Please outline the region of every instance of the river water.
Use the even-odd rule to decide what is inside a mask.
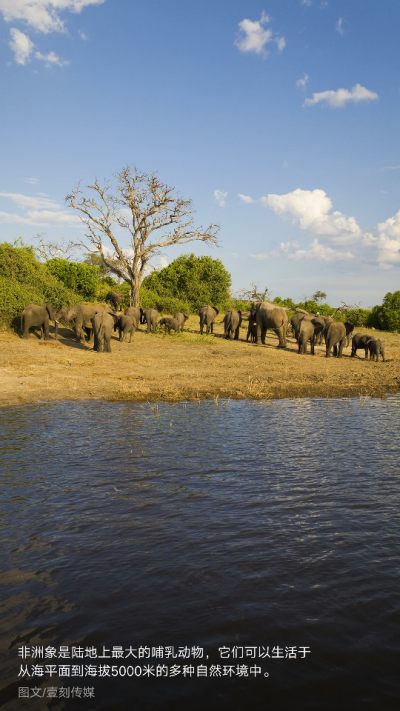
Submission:
[[[3,647],[0,704],[6,709],[78,709],[91,710],[196,709],[351,710],[399,709],[400,689],[398,666],[400,647],[399,513],[400,395],[382,399],[253,401],[182,404],[78,403],[42,404],[1,410],[1,628]]]

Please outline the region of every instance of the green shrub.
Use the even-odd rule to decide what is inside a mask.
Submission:
[[[68,288],[74,291],[87,301],[95,300],[97,292],[100,272],[99,267],[77,262],[72,262],[65,259],[58,258],[54,258],[47,261],[45,266],[50,272],[54,276]]]
[[[396,291],[392,293],[388,292],[385,296],[382,305],[373,308],[368,317],[367,325],[378,329],[393,332],[400,331],[400,291]]]

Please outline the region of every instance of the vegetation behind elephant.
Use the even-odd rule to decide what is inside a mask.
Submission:
[[[143,308],[139,311],[141,311],[141,323],[147,323],[147,333],[156,331],[158,314],[157,310],[153,308]]]
[[[204,305],[199,308],[200,326],[200,334],[203,335],[204,326],[206,326],[206,332],[207,336],[210,332],[213,334],[213,323],[216,317],[219,313],[218,307],[212,306]]]
[[[115,310],[118,311],[120,307],[120,306],[124,300],[124,296],[121,294],[117,292],[113,292],[109,291],[105,298],[105,302],[110,302]]]
[[[111,352],[111,334],[115,323],[118,318],[118,315],[102,310],[95,313],[91,319],[94,337],[94,350],[98,352]]]
[[[355,333],[352,339],[352,346],[351,357],[355,357],[357,350],[363,348],[365,353],[365,358],[367,361],[369,356],[368,343],[371,339],[372,341],[374,337],[369,335],[360,333]]]
[[[137,327],[137,321],[131,316],[123,314],[125,315],[120,315],[114,326],[114,332],[118,326],[119,332],[119,341],[126,341],[129,334],[129,343],[131,343],[133,335]]]
[[[250,317],[257,323],[257,334],[256,343],[261,338],[262,343],[265,344],[266,329],[270,328],[275,331],[279,339],[279,347],[286,348],[286,337],[288,320],[286,310],[274,304],[267,302],[259,302],[253,303],[250,312]]]
[[[242,312],[239,310],[229,309],[231,310],[226,311],[223,322],[224,324],[224,337],[227,339],[234,340],[232,339],[239,340],[239,332],[240,326],[242,322]]]
[[[296,329],[298,346],[298,354],[307,354],[307,344],[309,340],[311,343],[311,354],[315,355],[315,341],[317,336],[322,332],[324,325],[316,320],[316,318],[310,319],[305,318],[300,321]]]
[[[178,319],[174,317],[163,317],[159,322],[159,326],[164,327],[166,332],[170,333],[171,329],[172,328],[175,332],[179,332],[180,328],[180,324]]]
[[[370,356],[370,360],[374,360],[379,361],[379,355],[381,355],[384,363],[385,361],[385,354],[384,347],[382,343],[379,339],[372,339],[368,341],[368,348]]]
[[[98,305],[85,305],[78,304],[71,306],[66,306],[61,309],[57,316],[58,320],[63,320],[74,323],[74,328],[77,341],[85,342],[85,337],[90,341],[92,333],[92,322],[91,320],[95,313],[100,310]]]
[[[50,303],[45,306],[40,306],[33,304],[29,304],[24,309],[21,315],[21,322],[22,338],[29,338],[29,328],[41,327],[41,338],[45,340],[49,340],[49,332],[50,320],[54,320],[55,324],[55,339],[57,339],[58,331],[58,322],[55,308]]]
[[[349,322],[341,323],[343,322],[333,322],[328,325],[326,332],[326,358],[330,357],[330,352],[333,347],[334,351],[334,355],[338,357],[342,357],[342,352],[347,338],[354,329],[354,325]]]
[[[174,316],[173,318],[178,320],[180,328],[180,331],[183,331],[183,328],[186,321],[188,320],[189,316],[185,314],[182,312],[177,312]]]

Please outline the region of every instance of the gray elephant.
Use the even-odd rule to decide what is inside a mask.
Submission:
[[[56,315],[56,311],[52,305],[40,306],[34,304],[30,304],[25,307],[21,315],[21,322],[22,338],[29,338],[29,328],[41,327],[41,338],[45,340],[49,340],[49,332],[50,320],[54,320],[55,324],[55,339],[57,339],[58,331],[58,323]]]
[[[137,326],[137,321],[133,317],[123,314],[125,315],[120,315],[114,326],[114,332],[118,327],[119,333],[119,340],[123,341],[127,340],[129,334],[129,344],[132,340],[132,336],[136,330]]]
[[[134,319],[135,322],[136,320],[136,328],[141,322],[141,310],[139,307],[135,307],[129,306],[131,307],[126,308],[124,312],[124,315],[129,316]]]
[[[372,339],[368,341],[368,347],[370,359],[377,362],[379,361],[379,355],[381,355],[384,363],[385,361],[385,352],[384,347],[382,343],[379,339]]]
[[[247,343],[250,337],[250,339],[251,343],[255,343],[257,338],[257,324],[249,319],[248,328],[246,339]]]
[[[216,317],[219,313],[218,307],[205,305],[200,307],[199,311],[200,323],[200,334],[203,335],[204,326],[206,329],[207,336],[209,333],[213,334],[213,323]]]
[[[368,345],[368,341],[373,340],[373,337],[369,335],[360,333],[355,333],[352,339],[352,346],[351,357],[355,357],[358,349],[364,349],[365,355],[365,359],[369,360],[368,359],[369,355]]]
[[[295,335],[296,329],[297,326],[302,319],[307,318],[310,320],[315,317],[315,314],[311,314],[304,312],[297,312],[291,317],[290,322],[294,336]]]
[[[180,328],[180,324],[178,320],[174,317],[163,317],[159,322],[158,326],[164,327],[166,332],[169,334],[172,328],[175,332],[179,332]]]
[[[311,354],[315,355],[315,342],[318,335],[322,332],[324,325],[316,320],[316,317],[310,320],[305,318],[305,319],[300,320],[296,328],[296,332],[298,345],[298,354],[307,354],[307,344],[310,340],[311,346]]]
[[[178,312],[176,313],[175,313],[173,318],[178,320],[180,329],[180,331],[183,331],[184,325],[187,320],[190,317],[182,312]]]
[[[333,348],[334,356],[342,357],[342,351],[348,336],[351,334],[354,329],[354,325],[349,322],[341,323],[343,322],[333,322],[328,325],[325,338],[326,340],[326,358],[330,357],[331,349]]]
[[[98,305],[85,305],[76,304],[76,305],[63,307],[56,317],[60,320],[64,320],[73,323],[77,341],[85,342],[85,336],[89,342],[92,336],[92,322],[91,320],[95,313],[100,310]]]
[[[234,340],[232,339],[239,340],[239,332],[240,326],[242,322],[242,314],[241,310],[229,309],[231,310],[226,311],[223,322],[224,324],[224,337],[227,339]]]
[[[286,348],[286,339],[288,320],[286,310],[274,304],[267,302],[253,303],[250,312],[250,317],[257,323],[257,333],[256,342],[258,343],[261,337],[262,344],[265,344],[265,338],[267,329],[269,328],[275,331],[279,339],[279,343],[278,347],[282,348]]]
[[[118,317],[117,314],[102,310],[95,313],[91,319],[94,338],[94,350],[98,352],[111,352],[111,336],[112,330]]]
[[[121,294],[117,292],[113,292],[109,291],[105,298],[105,302],[109,302],[116,311],[120,310],[120,306],[124,300],[124,296]]]
[[[316,337],[315,341],[315,345],[321,345],[325,339],[325,334],[329,324],[333,322],[333,318],[319,315],[314,317],[313,322],[321,323],[324,326]]]
[[[141,323],[147,323],[147,333],[154,332],[156,331],[158,314],[157,310],[153,308],[142,308],[141,311]]]

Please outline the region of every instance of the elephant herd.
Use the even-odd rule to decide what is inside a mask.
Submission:
[[[30,327],[41,327],[42,338],[48,339],[50,320],[55,321],[55,339],[58,333],[58,321],[63,320],[73,324],[76,338],[80,343],[93,338],[95,351],[111,352],[111,336],[118,328],[120,341],[127,340],[129,335],[129,343],[139,324],[147,324],[147,333],[156,332],[157,326],[165,328],[166,333],[183,331],[184,325],[188,318],[186,314],[178,312],[172,317],[164,317],[157,323],[158,311],[153,308],[128,307],[123,313],[117,310],[121,303],[120,295],[109,292],[105,301],[110,301],[111,306],[100,307],[93,304],[65,306],[58,312],[49,304],[42,306],[31,304],[24,309],[21,318],[22,337],[27,339]],[[354,329],[354,325],[348,322],[336,322],[330,317],[311,314],[297,310],[289,322],[298,345],[298,354],[306,354],[309,341],[311,345],[311,355],[315,354],[315,345],[321,344],[324,338],[326,346],[326,357],[330,357],[332,349],[334,355],[341,358],[344,346],[349,344],[350,336]],[[279,342],[278,347],[285,348],[287,344],[288,318],[287,309],[268,302],[258,302],[252,304],[248,317],[248,328],[246,340],[265,343],[267,329],[273,330],[278,337]],[[365,334],[357,333],[352,338],[352,358],[356,355],[358,349],[364,349],[366,359],[378,360],[380,354],[385,362],[384,348],[381,341]],[[225,314],[223,321],[225,338],[238,340],[240,327],[243,319],[241,310],[229,309]],[[218,307],[205,305],[199,308],[200,333],[213,334],[214,321],[219,312]]]

